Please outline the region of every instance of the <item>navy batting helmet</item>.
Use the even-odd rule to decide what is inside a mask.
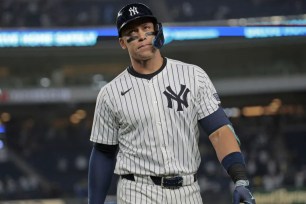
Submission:
[[[153,45],[157,48],[161,48],[164,43],[164,37],[161,23],[158,22],[156,17],[153,14],[149,7],[141,3],[133,3],[125,6],[118,12],[116,23],[119,37],[122,37],[121,32],[124,27],[130,23],[136,20],[141,19],[148,19],[152,21],[154,23],[155,27],[155,37],[153,41]]]

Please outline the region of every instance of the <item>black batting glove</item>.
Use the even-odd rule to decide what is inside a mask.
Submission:
[[[255,199],[252,194],[250,190],[248,189],[249,183],[249,181],[247,180],[237,180],[235,184],[235,188],[233,194],[233,204],[238,204],[242,203],[247,204],[256,204]]]

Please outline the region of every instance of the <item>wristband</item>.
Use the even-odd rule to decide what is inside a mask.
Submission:
[[[221,163],[227,172],[229,170],[230,166],[232,166],[234,164],[239,163],[237,164],[242,164],[244,165],[245,163],[242,155],[241,152],[233,152],[224,157]]]
[[[244,160],[242,155],[241,152],[233,152],[224,157],[221,163],[226,170],[229,175],[234,182],[235,183],[239,180],[247,180],[246,169]]]

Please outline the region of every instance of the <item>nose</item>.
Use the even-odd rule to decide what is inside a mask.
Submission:
[[[145,32],[141,30],[139,32],[139,40],[142,41],[146,39],[147,37],[146,32]]]

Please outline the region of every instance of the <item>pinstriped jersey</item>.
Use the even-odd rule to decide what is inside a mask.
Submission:
[[[191,174],[197,172],[201,159],[198,147],[199,132],[198,125],[199,120],[211,114],[218,109],[220,101],[216,95],[216,91],[211,81],[205,71],[200,67],[164,57],[164,64],[160,71],[150,79],[146,79],[132,74],[127,69],[100,90],[97,98],[93,124],[90,140],[97,143],[112,145],[119,144],[119,150],[116,163],[115,173],[120,175],[127,174],[150,175],[180,175]]]

